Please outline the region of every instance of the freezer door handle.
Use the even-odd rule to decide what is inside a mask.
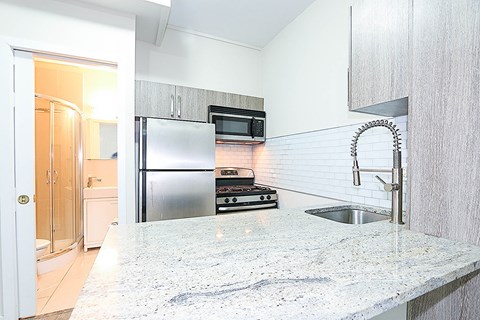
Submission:
[[[177,108],[178,118],[181,118],[181,109],[182,105],[181,96],[177,96],[177,105],[178,103]]]

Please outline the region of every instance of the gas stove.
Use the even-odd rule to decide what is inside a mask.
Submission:
[[[263,186],[255,185],[254,182],[255,177],[252,169],[240,168],[232,168],[223,167],[215,169],[216,181],[216,210],[217,214],[238,211],[258,209],[277,208],[277,194],[276,190]]]

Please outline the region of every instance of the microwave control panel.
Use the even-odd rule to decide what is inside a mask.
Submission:
[[[252,130],[254,136],[259,137],[263,137],[264,135],[264,121],[262,120],[254,120],[254,124]]]

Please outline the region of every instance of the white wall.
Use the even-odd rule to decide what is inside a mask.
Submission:
[[[276,36],[274,40],[265,47],[262,56],[263,78],[263,94],[265,101],[268,121],[267,126],[267,137],[274,137],[294,133],[303,132],[361,122],[375,117],[347,112],[347,80],[349,25],[349,7],[352,1],[324,0],[317,0],[290,24]]]
[[[136,56],[136,79],[168,83],[184,86],[256,96],[261,96],[261,52],[257,50],[218,40],[167,28],[161,47],[157,47],[148,43],[137,41]]]
[[[119,185],[119,222],[135,222],[134,182],[135,177],[134,168],[134,129],[133,125],[134,107],[135,40],[135,21],[133,16],[121,16],[105,11],[94,10],[91,6],[83,6],[51,0],[5,0],[0,3],[0,39],[10,44],[12,47],[105,61],[117,64],[118,71],[119,121],[118,130],[119,154],[118,163]]]

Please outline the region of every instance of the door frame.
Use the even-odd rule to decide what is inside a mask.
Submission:
[[[0,303],[4,312],[0,312],[0,319],[18,319],[18,313],[17,259],[15,217],[15,178],[14,171],[15,167],[14,148],[14,58],[12,49],[7,43],[0,41],[0,61],[1,69],[6,71],[1,73],[6,76],[0,75],[0,97],[6,97],[6,100],[0,100],[0,140],[2,147],[2,155],[0,158],[0,175],[2,178],[0,185],[0,268],[1,272],[0,277]]]
[[[128,181],[134,181],[135,174],[133,169],[135,164],[134,155],[134,97],[135,62],[133,55],[116,52],[112,52],[102,56],[93,56],[85,49],[73,49],[67,46],[45,42],[34,42],[24,39],[0,36],[0,44],[5,43],[12,50],[23,51],[36,54],[45,54],[62,58],[113,65],[117,67],[118,95],[124,98],[119,104],[118,125],[118,151],[119,155],[118,162],[118,178],[119,224],[135,223],[135,214],[134,184],[125,183]],[[7,174],[0,185],[0,191],[4,191],[1,198],[1,211],[2,217],[0,229],[2,242],[1,250],[4,243],[7,251],[14,251],[8,255],[11,259],[7,281],[13,283],[13,287],[6,283],[0,283],[0,288],[13,288],[7,295],[2,295],[9,302],[3,304],[8,306],[9,310],[13,310],[6,319],[15,319],[27,316],[19,306],[19,302],[27,297],[28,309],[36,308],[36,301],[31,301],[32,294],[31,289],[25,292],[19,288],[18,283],[23,283],[19,276],[16,251],[23,252],[16,240],[16,233],[19,228],[14,215],[9,217],[6,212],[15,212],[16,208],[15,199],[14,155],[15,153],[13,109],[0,108],[0,119],[4,119],[0,124],[7,124],[0,128],[0,134],[5,130],[6,134],[1,136],[2,150],[5,154],[3,159],[6,164],[5,169],[9,168],[11,175]],[[12,84],[13,82],[13,62],[12,64]],[[28,282],[28,287],[32,289],[32,284]],[[23,239],[22,243],[28,242],[28,239]],[[14,101],[13,91],[11,100]],[[3,242],[4,237],[8,242]],[[26,276],[33,278],[31,274]],[[36,298],[36,290],[33,294]],[[34,92],[29,93],[32,97]],[[34,182],[35,177],[31,177]],[[2,269],[3,273],[6,269]]]
[[[22,195],[27,195],[31,200],[25,204],[16,203],[16,233],[18,288],[19,295],[18,308],[20,317],[28,317],[36,314],[36,291],[37,287],[36,278],[37,271],[36,260],[36,221],[35,194],[35,100],[34,95],[35,87],[33,54],[29,52],[14,50],[15,74],[14,78],[15,116],[14,134],[15,152],[15,174],[16,198]]]

